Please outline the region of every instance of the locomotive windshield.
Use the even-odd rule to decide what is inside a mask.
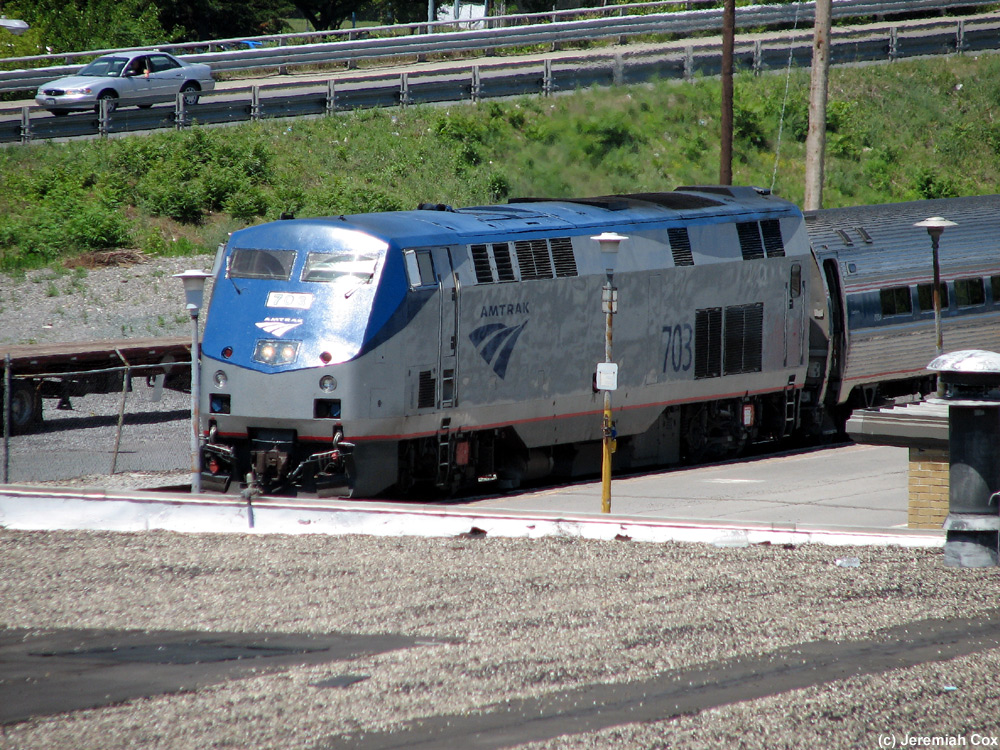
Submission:
[[[365,251],[358,252],[342,251],[333,253],[310,252],[307,256],[301,276],[302,282],[333,282],[346,277],[354,278],[361,283],[368,282],[373,278],[381,252]]]
[[[296,254],[295,250],[266,250],[242,248],[237,248],[232,254],[229,262],[228,277],[233,278],[286,280],[290,278]]]

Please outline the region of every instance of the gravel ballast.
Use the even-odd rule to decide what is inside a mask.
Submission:
[[[756,546],[742,549],[553,538],[537,540],[210,535],[0,531],[0,623],[9,628],[95,628],[305,632],[396,633],[426,639],[427,645],[340,663],[291,669],[181,694],[160,696],[11,725],[0,736],[0,748],[239,747],[343,747],[342,735],[397,728],[417,718],[481,712],[504,701],[541,696],[599,683],[626,683],[729,659],[754,657],[798,644],[876,639],[889,628],[934,618],[967,618],[990,612],[997,604],[997,571],[945,568],[940,551],[866,548]],[[666,721],[620,726],[550,739],[527,746],[548,748],[750,747],[877,747],[880,734],[1000,735],[997,671],[1000,650],[990,647],[980,654],[848,679],[720,707]],[[343,673],[367,675],[368,679],[335,691],[312,684]],[[861,565],[848,569],[835,564],[846,556],[858,556]]]

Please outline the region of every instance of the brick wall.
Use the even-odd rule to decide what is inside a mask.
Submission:
[[[949,453],[947,449],[925,449],[909,447],[909,478],[908,527],[922,529],[941,529],[948,513],[949,505]]]

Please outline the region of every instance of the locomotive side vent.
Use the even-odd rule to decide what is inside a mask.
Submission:
[[[742,222],[736,224],[742,255],[744,260],[764,259],[764,248],[761,239],[759,224],[756,222]]]
[[[522,280],[552,278],[553,274],[551,261],[549,257],[548,244],[546,240],[532,240],[528,241],[518,241],[514,243]]]
[[[689,235],[686,227],[679,227],[677,228],[668,228],[668,237],[672,253],[675,266],[692,266],[694,263]]]
[[[476,276],[477,284],[486,284],[494,282],[493,274],[487,249],[487,245],[483,244],[470,245],[470,252],[472,257]]]
[[[508,282],[516,280],[509,248],[508,243],[496,243],[492,246],[494,258],[497,271],[498,281],[503,282]]]
[[[696,379],[719,377],[721,373],[722,308],[696,310],[695,327],[695,375]]]
[[[775,219],[769,219],[760,221],[760,226],[763,237],[763,242],[767,257],[769,258],[785,256],[785,248],[783,244],[780,228],[780,222]]]
[[[436,380],[433,375],[433,371],[422,371],[419,373],[418,396],[417,408],[433,408],[436,404]]]
[[[550,240],[551,250],[555,268],[555,273],[556,277],[573,277],[578,275],[577,265],[576,264],[571,242],[570,238],[554,238]]]
[[[755,304],[727,307],[725,311],[725,340],[723,367],[725,375],[757,372],[761,372],[762,356],[763,302]]]

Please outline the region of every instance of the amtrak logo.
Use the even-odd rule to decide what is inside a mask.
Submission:
[[[264,321],[254,324],[267,333],[277,337],[281,337],[304,322],[300,319],[282,318],[268,318]]]
[[[508,326],[498,323],[491,323],[481,326],[470,333],[469,337],[485,361],[492,366],[493,370],[502,380],[505,376],[511,355],[518,338],[526,325],[528,320],[516,326]]]

